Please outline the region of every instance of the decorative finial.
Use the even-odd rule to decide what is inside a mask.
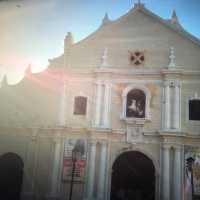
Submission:
[[[194,97],[194,99],[198,99],[199,97],[198,98],[198,94],[199,93],[195,92]]]
[[[138,2],[134,4],[136,5],[133,7],[138,8],[143,8],[144,6],[144,4],[140,1],[142,0],[138,0]]]
[[[105,13],[105,15],[102,21],[102,24],[105,25],[109,23],[110,21],[109,17],[107,13]]]
[[[65,38],[65,43],[66,45],[70,45],[70,46],[74,44],[74,41],[73,36],[71,32],[68,32]]]
[[[174,67],[176,67],[175,60],[176,56],[175,58],[174,47],[170,47],[170,55],[169,56],[170,62],[168,66],[169,68]]]
[[[105,48],[101,59],[101,67],[107,67],[108,65],[107,59],[108,57],[108,50],[109,49]]]
[[[32,74],[32,70],[31,65],[30,63],[25,70],[25,76],[27,76],[31,74]]]
[[[171,23],[175,24],[179,23],[177,15],[175,10],[174,8],[171,19]]]
[[[1,88],[8,85],[7,77],[5,73],[0,83],[0,86]]]

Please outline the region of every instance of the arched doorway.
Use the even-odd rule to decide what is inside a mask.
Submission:
[[[6,153],[0,157],[0,199],[7,200],[20,200],[20,195],[22,186],[23,174],[23,169],[24,165],[22,159],[17,155],[13,153]]]
[[[155,168],[153,163],[152,160],[142,153],[137,151],[130,151],[122,154],[116,159],[113,165],[112,170],[111,189],[110,200],[155,200]]]

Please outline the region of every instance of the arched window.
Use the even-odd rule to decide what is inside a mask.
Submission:
[[[142,118],[146,117],[145,116],[146,97],[143,91],[137,89],[133,89],[127,94],[126,107],[126,117]]]
[[[149,120],[150,118],[150,104],[151,94],[149,90],[145,86],[137,85],[131,85],[124,89],[122,96],[123,100],[122,117],[122,119],[129,120],[129,119],[138,120],[142,119]]]
[[[74,102],[74,115],[86,115],[87,107],[87,97],[80,96],[76,96],[78,97],[75,97]]]

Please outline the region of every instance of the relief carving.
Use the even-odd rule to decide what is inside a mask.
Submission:
[[[139,142],[141,142],[143,139],[143,126],[139,125],[131,125],[127,124],[127,131],[126,135],[127,133],[127,138],[126,138],[128,143]]]

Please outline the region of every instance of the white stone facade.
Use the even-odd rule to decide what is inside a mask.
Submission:
[[[164,20],[152,13],[141,4],[137,4],[128,13],[115,21],[108,20],[95,33],[79,43],[74,43],[71,32],[66,36],[64,54],[57,58],[50,61],[49,68],[40,74],[29,74],[17,85],[11,86],[6,85],[5,81],[1,84],[0,93],[1,101],[0,105],[1,109],[0,124],[0,153],[13,152],[21,156],[24,163],[24,176],[22,196],[26,199],[58,199],[63,200],[68,197],[70,184],[62,180],[64,143],[65,139],[82,139],[87,141],[85,176],[84,181],[74,183],[73,199],[96,200],[110,200],[112,180],[112,168],[117,158],[125,152],[140,152],[152,161],[155,171],[155,183],[154,200],[188,200],[183,197],[184,189],[184,145],[200,146],[200,121],[188,120],[189,106],[188,101],[192,98],[199,99],[200,91],[200,41],[180,27],[170,24],[169,20]],[[85,115],[74,115],[75,96],[85,97],[87,101]],[[134,109],[134,104],[129,105],[128,98],[129,94],[134,96],[139,91],[145,97],[137,104],[139,111]],[[131,63],[129,51],[137,52],[144,52],[144,59],[138,54],[141,63],[137,65]],[[131,117],[127,114],[131,108]]]

